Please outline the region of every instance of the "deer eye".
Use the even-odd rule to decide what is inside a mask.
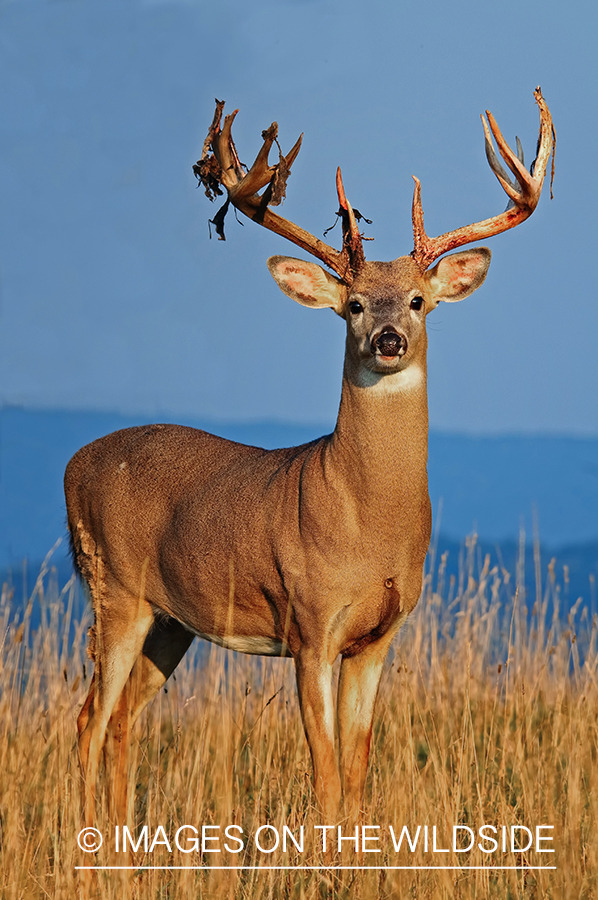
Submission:
[[[352,314],[356,315],[363,312],[363,308],[361,304],[357,301],[353,301],[349,303],[349,309]]]
[[[412,299],[410,304],[410,308],[415,310],[419,310],[422,308],[424,301],[422,297],[417,296]]]

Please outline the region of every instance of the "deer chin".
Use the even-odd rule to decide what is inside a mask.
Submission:
[[[375,354],[373,367],[371,367],[373,371],[383,374],[390,372],[400,371],[406,368],[403,355],[391,356],[386,356],[379,354]]]
[[[405,358],[405,354],[401,353],[394,356],[387,356],[377,353],[366,361],[365,368],[374,373],[380,375],[386,375],[404,371],[409,367],[409,363]]]

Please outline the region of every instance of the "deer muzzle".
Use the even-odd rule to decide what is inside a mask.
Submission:
[[[372,355],[379,355],[385,358],[394,358],[403,356],[407,349],[407,340],[404,335],[400,334],[391,326],[387,326],[379,333],[372,338],[371,345],[371,349]]]

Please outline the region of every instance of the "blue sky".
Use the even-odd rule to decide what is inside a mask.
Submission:
[[[250,222],[240,228],[229,215],[226,244],[208,239],[207,220],[216,210],[196,187],[191,170],[211,119],[215,95],[240,109],[234,131],[241,158],[250,164],[259,146],[261,130],[277,119],[284,150],[304,131],[304,146],[293,170],[283,214],[318,235],[335,220],[334,171],[340,163],[349,199],[370,219],[368,258],[390,259],[411,251],[411,174],[421,178],[428,231],[434,235],[504,209],[505,197],[485,161],[479,113],[490,108],[510,142],[519,133],[531,162],[539,121],[532,91],[540,83],[558,130],[555,200],[545,193],[533,218],[514,231],[489,240],[494,256],[485,286],[463,303],[440,308],[430,316],[429,382],[431,427],[476,433],[538,431],[598,435],[598,303],[592,275],[598,175],[593,160],[596,137],[596,4],[443,2],[395,3],[303,0],[198,2],[194,0],[5,0],[0,3],[0,292],[0,403],[35,408],[92,409],[146,414],[150,418],[190,415],[229,420],[272,419],[333,424],[338,403],[344,338],[342,324],[332,312],[302,309],[280,294],[264,265],[269,254],[299,252]]]

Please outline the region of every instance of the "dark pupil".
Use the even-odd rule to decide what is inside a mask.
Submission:
[[[351,312],[351,313],[356,314],[361,313],[363,309],[362,305],[358,302],[354,301],[349,304],[349,308]]]
[[[416,310],[420,310],[424,302],[422,297],[416,297],[412,299],[411,304],[410,304],[412,309]]]

